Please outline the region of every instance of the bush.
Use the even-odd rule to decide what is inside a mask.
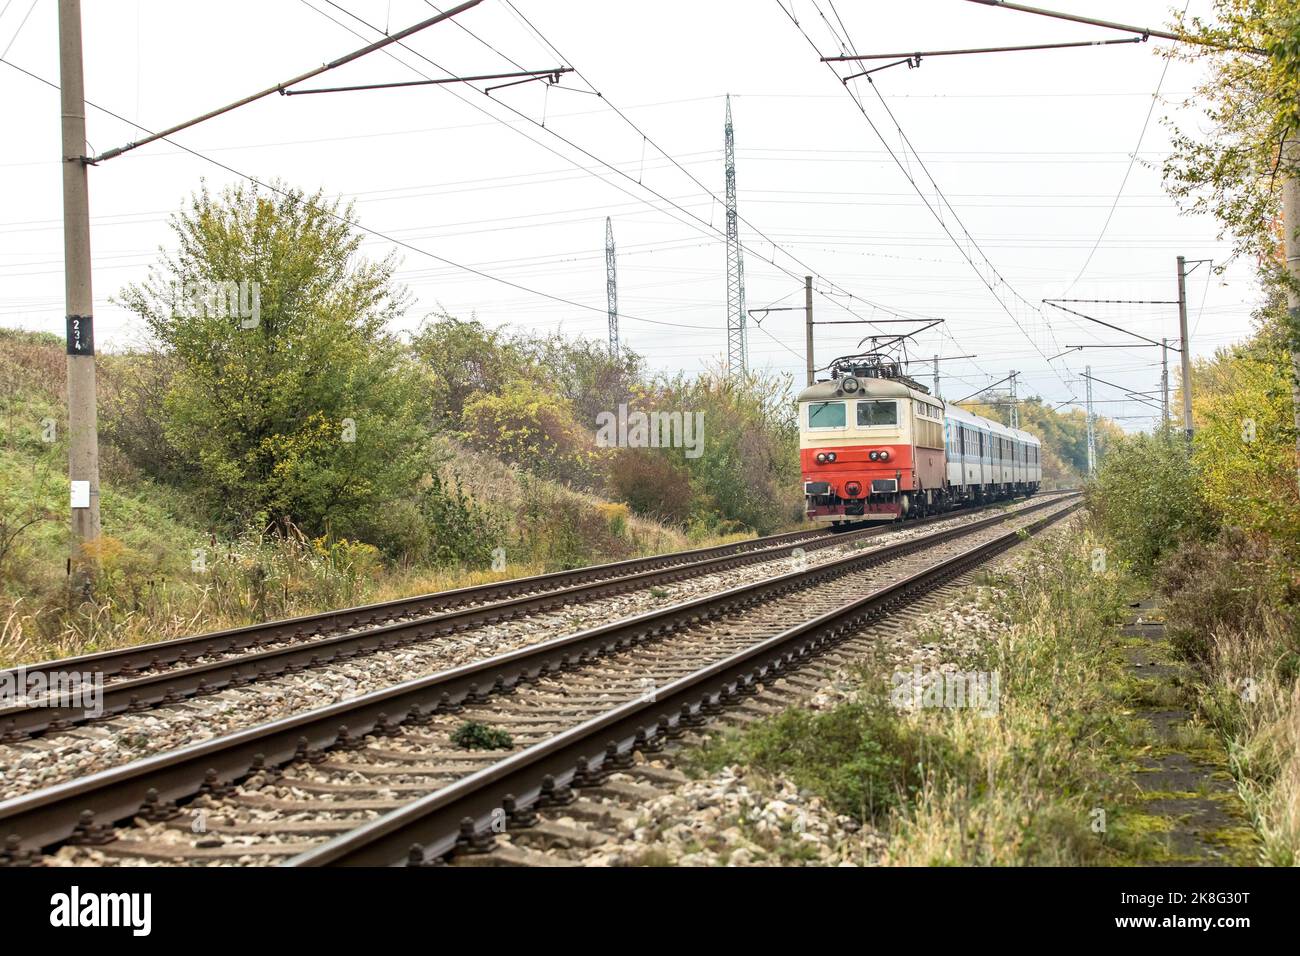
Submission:
[[[610,468],[609,485],[611,494],[625,502],[638,514],[659,519],[674,524],[681,524],[689,516],[691,505],[691,485],[688,473],[666,453],[651,449],[625,448],[617,450]]]
[[[567,401],[527,381],[515,381],[501,392],[479,394],[466,402],[462,416],[463,437],[466,443],[528,470],[538,476],[592,488],[600,473],[599,458],[592,435],[577,425]]]
[[[1193,458],[1207,505],[1228,524],[1274,537],[1291,551],[1293,559],[1300,559],[1300,497],[1297,493],[1296,468],[1296,438],[1291,393],[1289,355],[1276,321],[1265,324],[1252,340],[1234,349],[1220,349],[1211,360],[1197,362],[1194,407],[1196,426]]]
[[[1185,540],[1203,539],[1213,533],[1215,521],[1200,494],[1200,482],[1184,442],[1169,431],[1155,435],[1137,434],[1118,441],[1101,461],[1096,475],[1086,488],[1088,507],[1105,531],[1119,557],[1144,574],[1152,570],[1159,559]]]
[[[802,517],[803,498],[800,483],[796,413],[790,376],[750,373],[738,378],[713,370],[691,379],[683,375],[658,381],[633,396],[637,410],[681,411],[683,415],[703,413],[702,442],[698,456],[686,457],[681,449],[661,449],[655,452],[689,474],[691,493],[691,517],[698,523],[738,522],[763,535]]]
[[[420,473],[429,417],[422,373],[386,327],[404,312],[404,292],[392,282],[394,259],[371,263],[358,255],[362,236],[351,227],[351,209],[293,190],[270,195],[234,186],[217,198],[202,190],[172,223],[178,251],[165,255],[148,282],[124,290],[123,304],[143,318],[164,351],[171,375],[161,407],[163,433],[188,481],[228,531],[247,526],[259,513],[287,519],[310,534],[354,534],[368,513],[409,492]],[[258,283],[260,308],[257,323],[250,328],[221,308],[178,310],[176,284],[234,282]],[[122,437],[143,456],[159,445],[156,433],[123,425]],[[142,387],[154,393],[161,383],[146,381]]]
[[[1300,600],[1300,581],[1293,581],[1285,553],[1277,542],[1230,527],[1211,542],[1191,542],[1169,556],[1161,565],[1156,576],[1157,587],[1165,597],[1164,606],[1170,639],[1184,657],[1203,666],[1210,664],[1219,632],[1258,630],[1271,615],[1285,608],[1294,622],[1294,608]]]

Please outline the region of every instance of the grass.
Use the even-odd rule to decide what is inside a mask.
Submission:
[[[886,863],[898,865],[1106,865],[1158,860],[1165,822],[1144,811],[1129,777],[1147,740],[1144,722],[1135,716],[1122,645],[1115,628],[1125,609],[1132,581],[1120,571],[1093,574],[1089,555],[1096,542],[1076,525],[1069,533],[1034,542],[1018,572],[986,575],[985,608],[1005,622],[997,638],[955,663],[961,671],[981,671],[1000,676],[997,714],[989,715],[976,708],[897,709],[888,702],[891,666],[882,660],[863,668],[854,698],[823,712],[794,710],[715,737],[689,759],[690,770],[702,774],[729,763],[743,763],[765,774],[780,775],[827,801],[833,809],[874,825],[887,838]]]
[[[451,735],[451,740],[456,746],[473,750],[507,750],[513,746],[513,740],[508,732],[477,721],[465,721]]]

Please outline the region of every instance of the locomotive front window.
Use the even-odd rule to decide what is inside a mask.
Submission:
[[[807,421],[809,429],[828,428],[843,428],[846,423],[846,410],[844,402],[808,403]]]
[[[898,425],[897,401],[889,400],[858,401],[856,414],[858,426]]]

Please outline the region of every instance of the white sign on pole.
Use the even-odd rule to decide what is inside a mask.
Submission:
[[[71,482],[71,509],[90,508],[90,482],[83,480],[75,480]]]

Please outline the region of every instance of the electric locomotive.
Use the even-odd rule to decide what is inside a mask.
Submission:
[[[1032,494],[1041,482],[1040,443],[1035,436],[949,405],[903,373],[900,365],[874,354],[837,360],[831,367],[831,379],[811,385],[798,395],[801,458],[807,518],[834,525],[867,520],[897,520],[940,512],[968,502],[984,502]]]

